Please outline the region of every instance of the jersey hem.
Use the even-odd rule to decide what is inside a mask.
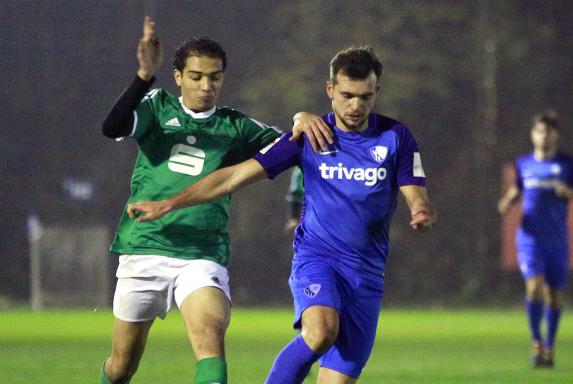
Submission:
[[[126,248],[114,247],[110,247],[110,252],[121,255],[158,256],[162,256],[185,260],[199,260],[199,259],[212,261],[224,267],[228,267],[228,256],[223,257],[211,256],[205,255],[205,252],[196,251],[196,253],[182,252],[178,252],[157,248]],[[224,261],[220,260],[224,258]]]

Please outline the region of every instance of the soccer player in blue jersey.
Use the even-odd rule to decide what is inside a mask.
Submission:
[[[293,166],[299,165],[303,172],[305,189],[302,219],[295,232],[293,265],[289,282],[294,299],[295,313],[294,326],[302,331],[278,355],[266,381],[270,384],[302,383],[314,362],[321,359],[317,382],[321,384],[349,384],[357,381],[373,347],[383,292],[384,271],[389,248],[389,228],[399,192],[404,196],[411,212],[411,228],[421,232],[429,230],[435,222],[435,215],[425,188],[425,177],[416,140],[404,125],[388,117],[372,112],[380,86],[382,65],[370,47],[344,49],[332,59],[326,91],[332,102],[332,112],[324,116],[324,121],[334,132],[334,143],[325,150],[313,152],[306,137],[291,142],[289,133],[250,160],[215,172],[171,198],[162,201],[133,203],[128,208],[130,215],[140,221],[153,220],[173,210],[212,200],[266,177],[271,178]]]
[[[532,338],[532,356],[531,363],[533,367],[552,367],[554,363],[554,345],[561,313],[563,288],[566,284],[568,268],[568,242],[567,219],[568,200],[573,199],[573,158],[558,151],[559,125],[556,116],[551,113],[543,113],[534,116],[531,131],[531,140],[533,144],[533,152],[518,158],[516,162],[517,183],[512,186],[498,203],[498,209],[501,214],[505,214],[511,205],[521,197],[523,202],[523,219],[516,236],[516,242],[519,266],[525,281],[526,294],[525,306]],[[541,333],[541,324],[544,312],[547,332],[544,339]]]

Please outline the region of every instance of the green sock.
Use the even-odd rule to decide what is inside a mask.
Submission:
[[[101,372],[100,377],[101,375],[101,384],[111,384],[111,383],[107,377],[104,370],[105,365],[107,361],[107,358],[102,365]]]
[[[224,358],[220,357],[209,357],[201,360],[197,362],[196,369],[195,380],[195,384],[227,384],[227,367]]]

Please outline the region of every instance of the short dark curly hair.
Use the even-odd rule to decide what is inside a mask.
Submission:
[[[375,53],[373,48],[369,46],[362,46],[360,47],[351,47],[338,52],[332,59],[330,63],[330,81],[334,84],[336,84],[336,78],[338,73],[341,72],[353,79],[365,79],[373,70],[378,80],[381,78],[383,71],[383,65],[380,61]]]
[[[182,71],[185,66],[187,58],[193,56],[206,56],[212,58],[221,59],[224,71],[227,65],[227,61],[226,54],[221,45],[217,42],[206,36],[202,36],[198,38],[192,38],[184,42],[175,52],[173,63],[173,68]]]

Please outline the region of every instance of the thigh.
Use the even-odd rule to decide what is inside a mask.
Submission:
[[[152,321],[157,317],[164,318],[170,307],[172,299],[172,292],[173,278],[169,276],[167,265],[168,258],[159,256],[122,255],[120,261],[116,275],[118,279],[113,302],[113,312],[115,317],[126,322],[139,322]]]
[[[215,287],[204,287],[199,289],[195,290],[184,299],[180,307],[181,315],[185,324],[188,336],[193,348],[197,360],[209,357],[224,356],[224,336],[230,320],[231,306],[229,299],[223,291]]]
[[[227,268],[212,261],[199,259],[200,260],[176,260],[172,261],[173,266],[178,267],[177,276],[175,280],[174,291],[174,298],[177,305],[181,308],[183,301],[190,295],[201,288],[210,287],[216,288],[224,294],[230,303],[231,297],[229,283],[229,276]]]
[[[533,278],[536,276],[545,276],[545,259],[542,250],[538,246],[530,245],[527,246],[523,245],[519,245],[517,248],[517,252],[519,268],[523,278],[526,280]]]
[[[380,309],[381,309],[382,287],[360,285],[349,290],[344,296],[343,309],[340,314],[339,335],[335,343],[320,359],[320,366],[335,371],[352,378],[359,377],[371,353],[374,344]]]
[[[294,306],[294,327],[298,329],[301,328],[301,322],[302,314],[309,308],[315,306],[331,307],[339,313],[342,308],[342,304],[337,274],[331,266],[321,261],[296,261],[293,265],[292,272],[288,282],[293,296]]]
[[[116,318],[114,323],[112,343],[112,361],[120,366],[136,368],[139,363],[145,347],[150,328],[154,321],[136,322],[127,322]]]

